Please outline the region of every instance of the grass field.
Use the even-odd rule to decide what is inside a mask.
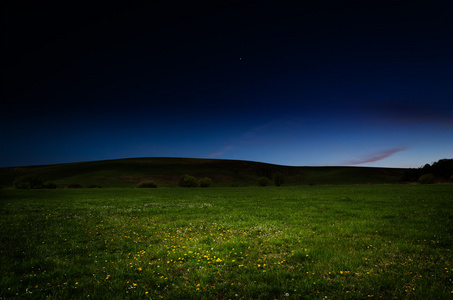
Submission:
[[[453,184],[435,185],[355,185],[248,188],[203,188],[34,190],[0,190],[0,298],[53,299],[295,299],[361,299],[365,298],[402,299],[447,299],[453,297],[453,257],[452,253],[453,213]]]

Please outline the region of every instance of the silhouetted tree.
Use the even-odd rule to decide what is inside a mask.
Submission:
[[[43,184],[42,188],[45,189],[56,189],[57,187],[57,185],[55,183],[51,182],[45,182],[47,183]]]
[[[435,175],[431,173],[421,175],[418,181],[423,184],[430,184],[435,183],[436,179]]]
[[[198,181],[198,185],[201,187],[209,187],[211,185],[212,181],[210,178],[206,177],[204,178],[203,178]]]
[[[258,185],[263,187],[266,186],[270,185],[270,179],[266,177],[260,177],[258,180]]]
[[[285,175],[283,173],[279,172],[278,172],[274,174],[273,179],[275,185],[277,186],[281,186],[285,181]]]
[[[76,189],[81,188],[83,187],[79,184],[77,183],[74,183],[67,185],[66,189],[67,188]]]
[[[39,189],[43,187],[43,181],[41,178],[31,175],[27,175],[16,178],[13,184],[16,189]]]
[[[144,182],[140,182],[136,187],[137,188],[157,188],[157,184],[153,181],[142,181]]]
[[[196,187],[198,186],[198,182],[196,178],[192,176],[188,175],[184,175],[180,180],[179,185],[182,187]]]
[[[408,182],[412,182],[419,181],[420,177],[426,174],[432,174],[436,178],[442,180],[449,180],[453,174],[453,159],[442,159],[436,162],[431,165],[426,163],[424,166],[417,169],[410,169],[406,170],[402,176],[401,181]]]

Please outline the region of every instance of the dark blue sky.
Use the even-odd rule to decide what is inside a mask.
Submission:
[[[240,159],[290,165],[345,165],[415,167],[453,156],[453,1],[125,1],[7,1],[2,2],[1,47],[1,132],[0,166],[18,166],[135,157],[186,157]]]

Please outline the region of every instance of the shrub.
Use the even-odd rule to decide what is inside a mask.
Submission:
[[[185,175],[180,179],[179,186],[184,187],[197,187],[198,185],[197,179],[194,177],[189,175]]]
[[[102,186],[101,185],[97,185],[93,184],[87,187],[90,188],[102,188]]]
[[[428,173],[423,175],[418,179],[419,183],[426,184],[431,184],[435,182],[436,181],[436,177],[432,173]]]
[[[266,177],[260,177],[258,180],[258,185],[260,186],[264,186],[262,187],[270,185],[270,180]]]
[[[51,182],[45,182],[47,183],[43,184],[42,188],[45,189],[56,189],[57,187],[57,185],[55,183]]]
[[[155,182],[151,181],[142,181],[144,182],[140,182],[136,187],[137,188],[157,188],[157,184]]]
[[[81,185],[76,183],[71,183],[73,184],[69,184],[66,188],[75,188],[73,189],[78,188],[82,188],[82,186]]]
[[[281,186],[285,181],[285,177],[283,173],[277,172],[279,173],[275,173],[273,177],[274,184],[277,186]]]
[[[198,185],[201,187],[209,187],[211,185],[212,181],[210,178],[206,177],[204,178],[203,178],[198,181]]]
[[[26,175],[16,178],[14,181],[14,187],[17,189],[37,189],[42,188],[43,184],[43,182],[41,178],[34,176],[30,175]]]

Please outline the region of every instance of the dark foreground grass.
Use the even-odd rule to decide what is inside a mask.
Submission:
[[[20,191],[0,190],[0,299],[20,298],[39,299],[45,298],[62,299],[78,298],[95,299],[359,299],[367,298],[402,299],[446,299],[453,296],[452,236],[453,228],[453,185],[377,185],[373,186],[325,186],[278,188],[143,189],[49,190]]]

